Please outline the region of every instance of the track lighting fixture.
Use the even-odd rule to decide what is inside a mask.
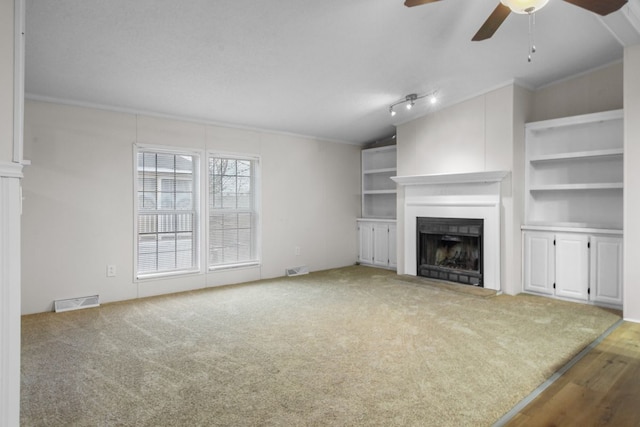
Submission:
[[[404,104],[407,110],[411,110],[415,104],[416,100],[429,97],[430,102],[433,106],[437,101],[436,93],[435,91],[420,95],[414,93],[405,96],[405,98],[394,103],[389,106],[389,111],[391,116],[395,116],[396,112],[395,107]]]

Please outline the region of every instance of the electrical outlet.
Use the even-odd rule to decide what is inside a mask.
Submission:
[[[294,248],[294,252],[295,256],[300,256],[301,254],[301,248],[297,246]]]
[[[107,265],[107,277],[115,277],[116,275],[116,266],[114,265]]]

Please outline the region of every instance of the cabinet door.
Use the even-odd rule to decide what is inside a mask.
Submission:
[[[389,224],[388,243],[389,250],[388,251],[389,263],[389,267],[393,268],[397,268],[397,228],[396,224]]]
[[[622,305],[623,301],[622,294],[622,258],[623,239],[618,237],[594,236],[591,239],[591,272],[590,276],[591,284],[591,292],[590,297],[592,301],[607,303],[617,305]]]
[[[388,224],[374,224],[373,229],[373,264],[376,265],[386,267],[389,265],[389,228]]]
[[[360,222],[358,226],[359,246],[359,256],[358,258],[360,263],[371,264],[373,263],[373,224],[365,222]]]
[[[556,295],[571,298],[584,300],[588,300],[589,276],[589,237],[586,235],[574,234],[556,234],[555,261],[556,291]]]
[[[546,294],[553,294],[554,272],[554,264],[555,260],[553,243],[554,239],[554,233],[536,232],[524,232],[524,290]]]

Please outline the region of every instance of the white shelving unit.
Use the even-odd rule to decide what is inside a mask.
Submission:
[[[526,125],[525,205],[526,217],[523,233],[524,274],[523,283],[525,291],[605,305],[620,307],[622,303],[623,180],[623,110],[611,111],[530,123]]]
[[[526,194],[526,224],[585,228],[622,229],[623,161],[623,110],[612,111],[530,123],[526,125]]]
[[[380,147],[362,150],[361,164],[362,172],[362,217],[357,221],[359,241],[359,252],[358,261],[362,264],[392,269],[396,269],[396,183],[390,178],[397,175],[396,160],[396,145]]]
[[[362,218],[396,219],[396,183],[390,178],[396,175],[396,146],[386,146],[377,148],[367,149],[363,150],[361,162],[362,168]]]

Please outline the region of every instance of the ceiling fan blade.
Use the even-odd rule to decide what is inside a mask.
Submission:
[[[510,8],[500,3],[498,5],[484,23],[472,39],[472,41],[479,41],[487,39],[491,37],[500,26],[506,18],[511,12]]]
[[[627,3],[627,0],[564,0],[567,2],[603,16],[607,15],[619,9]]]
[[[439,0],[405,0],[404,5],[408,7],[418,6],[419,5],[431,3],[438,1],[441,1]]]

